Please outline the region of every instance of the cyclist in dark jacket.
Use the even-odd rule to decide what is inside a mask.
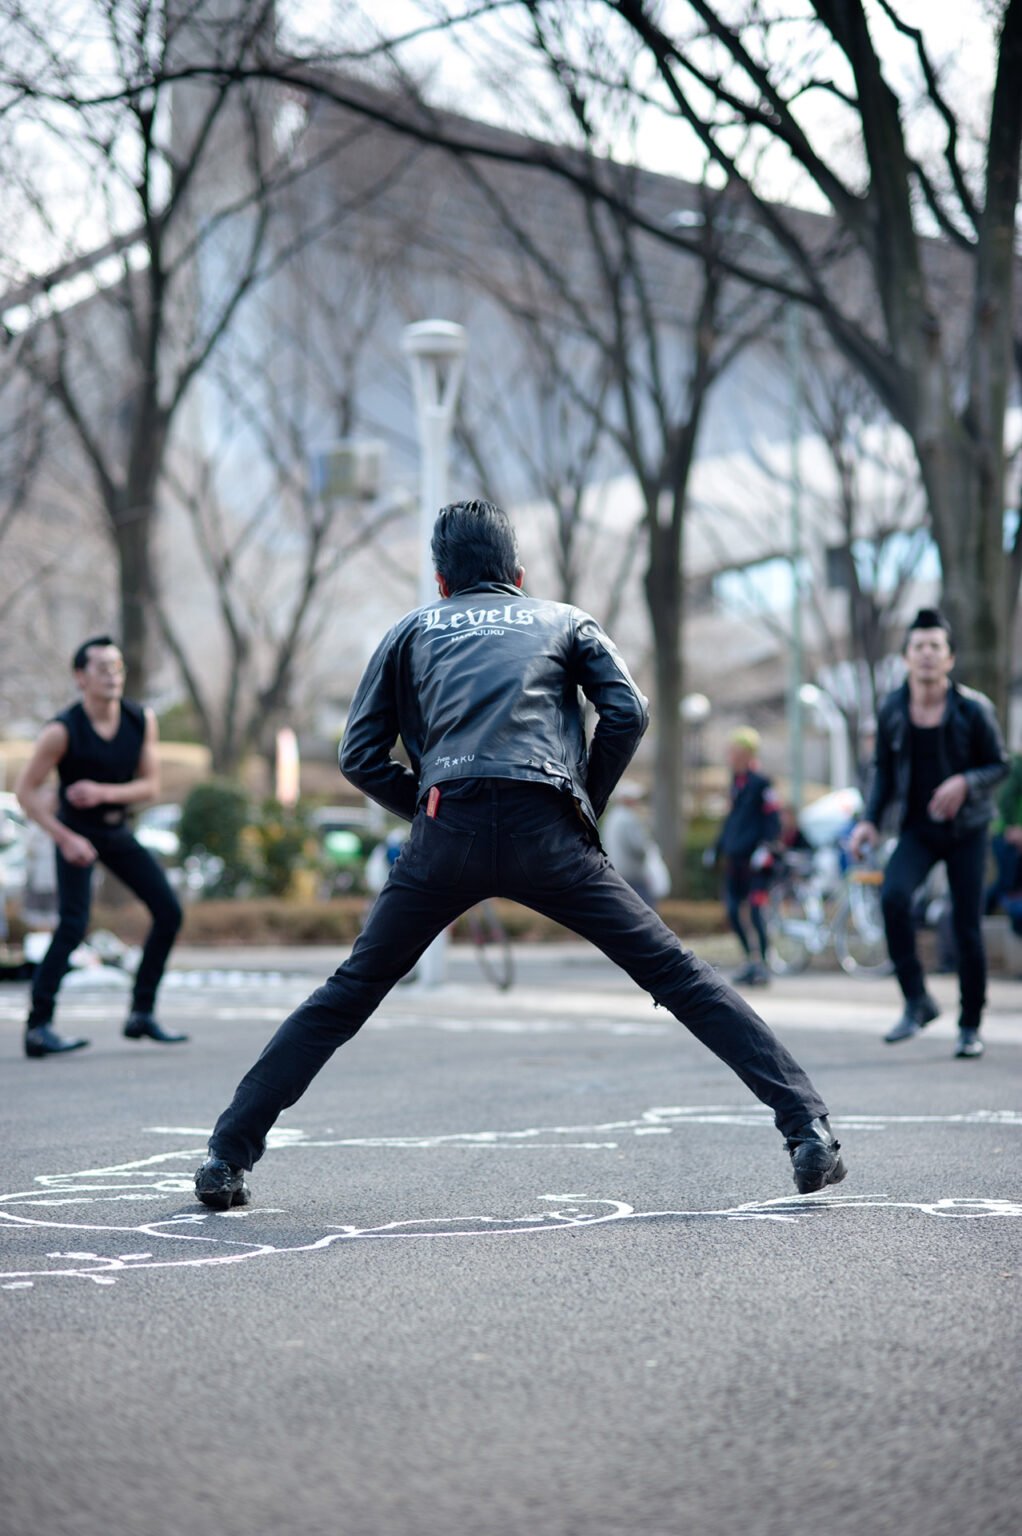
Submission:
[[[988,826],[993,814],[992,791],[1008,772],[1008,761],[994,708],[986,696],[950,681],[954,660],[950,627],[938,610],[922,609],[909,627],[904,651],[909,675],[903,685],[884,700],[878,715],[874,778],[864,817],[853,831],[849,845],[854,856],[877,839],[881,819],[888,814],[900,836],[885,873],[882,895],[888,948],[905,1001],[902,1016],[884,1038],[892,1044],[916,1036],[940,1011],[927,990],[917,950],[911,903],[913,894],[937,862],[946,862],[962,997],[956,1057],[973,1059],[983,1053],[980,1029],[986,993],[986,962],[981,927]]]
[[[244,1174],[264,1151],[266,1134],[282,1110],[295,1102],[340,1044],[350,1039],[436,936],[464,910],[493,894],[511,897],[589,937],[723,1060],[771,1108],[791,1155],[796,1185],[803,1194],[840,1180],[845,1172],[823,1102],[798,1064],[743,999],[688,950],[612,867],[598,843],[597,821],[647,726],[647,708],[617,651],[594,619],[576,607],[526,596],[513,531],[503,512],[488,502],[464,502],[441,508],[431,542],[441,600],[406,616],[385,636],[357,690],[341,750],[341,768],[367,795],[412,822],[412,830],[348,960],[286,1020],[241,1084],[213,1130],[209,1157],[196,1173],[196,1192],[203,1203],[222,1210],[249,1200]],[[590,743],[586,743],[583,695],[600,716]],[[399,736],[409,759],[406,767],[391,755]]]

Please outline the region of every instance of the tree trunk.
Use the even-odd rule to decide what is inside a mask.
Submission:
[[[953,628],[957,679],[989,696],[1003,722],[1006,715],[1008,688],[1008,565],[1003,548],[1003,477],[984,469],[984,465],[1000,462],[1000,453],[983,454],[953,418],[933,444],[919,446],[920,462],[943,567],[943,605]]]
[[[151,497],[143,507],[132,497],[127,507],[122,504],[111,511],[112,530],[119,563],[120,643],[125,660],[129,692],[134,697],[145,698],[149,686],[149,661],[148,630],[150,602],[153,591],[152,556],[153,513]]]
[[[683,676],[681,637],[683,614],[683,585],[680,531],[660,525],[655,515],[649,515],[649,561],[644,583],[654,642],[654,767],[652,800],[654,837],[670,872],[673,892],[680,894],[684,891],[683,734],[680,708]]]

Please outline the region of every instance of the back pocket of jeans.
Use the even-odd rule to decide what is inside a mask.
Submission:
[[[582,877],[589,857],[593,850],[580,826],[573,819],[563,818],[551,825],[526,834],[511,834],[511,844],[514,856],[526,885],[539,889],[564,890],[579,882]]]
[[[439,889],[452,889],[460,883],[476,836],[474,831],[451,826],[438,819],[420,815],[416,824],[424,878]]]

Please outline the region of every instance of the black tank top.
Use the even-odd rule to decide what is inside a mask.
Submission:
[[[905,825],[932,828],[941,826],[931,818],[928,808],[933,792],[949,776],[946,764],[942,724],[935,727],[917,727],[910,725],[911,738],[911,771]]]
[[[122,699],[118,730],[109,742],[97,733],[81,703],[76,703],[54,718],[66,728],[69,746],[58,766],[60,785],[59,819],[72,828],[86,831],[104,827],[122,825],[127,819],[130,809],[122,805],[102,804],[87,809],[71,806],[66,799],[67,787],[82,779],[112,784],[128,782],[136,777],[144,739],[145,717],[143,706]]]

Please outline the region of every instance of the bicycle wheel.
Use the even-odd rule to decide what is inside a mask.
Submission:
[[[513,983],[514,974],[512,949],[510,939],[495,910],[489,902],[484,902],[466,914],[466,923],[474,951],[484,976],[500,991],[509,990]]]
[[[840,966],[848,974],[882,974],[890,969],[879,885],[862,881],[850,881],[834,929],[835,949]]]
[[[816,926],[809,914],[805,900],[797,887],[790,884],[781,884],[771,892],[766,915],[768,942],[768,965],[773,973],[780,976],[799,974],[807,968],[813,952],[812,940],[815,935]]]

